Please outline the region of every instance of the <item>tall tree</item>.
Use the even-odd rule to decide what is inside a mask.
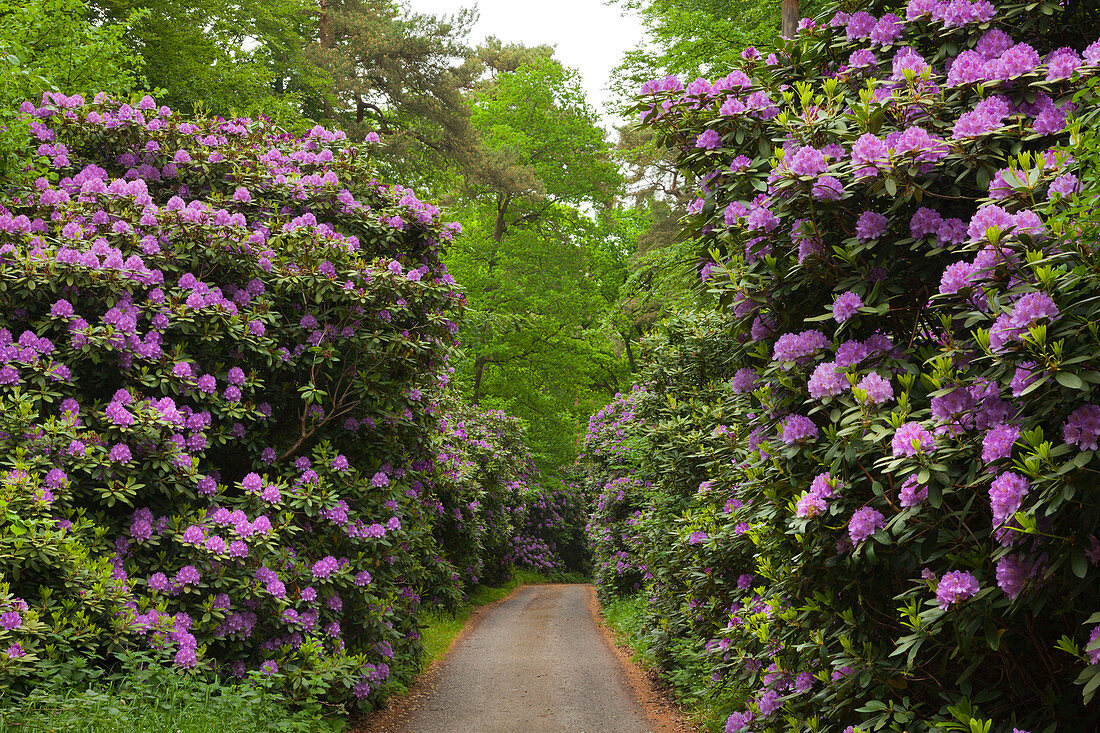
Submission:
[[[608,320],[609,303],[601,290],[610,261],[600,252],[606,232],[597,215],[614,201],[622,181],[596,116],[586,102],[577,75],[539,50],[533,52],[491,44],[478,55],[486,64],[486,74],[471,101],[471,124],[482,142],[459,193],[463,202],[458,211],[466,232],[446,260],[468,293],[469,312],[461,335],[467,351],[461,377],[473,402],[507,409],[526,421],[533,453],[542,467],[555,467],[575,455],[578,419],[620,387],[626,369]]]
[[[149,88],[163,90],[158,100],[187,113],[200,108],[208,113],[230,115],[234,113],[263,114],[289,123],[301,119],[301,100],[323,85],[324,75],[302,56],[315,31],[317,11],[315,0],[237,0],[227,3],[222,0],[89,0],[93,21],[112,24],[140,12],[140,20],[130,25],[126,38],[130,46],[142,56]]]
[[[467,9],[445,18],[416,13],[394,0],[324,0],[319,17],[317,42],[306,56],[331,76],[332,84],[324,94],[320,105],[310,109],[312,116],[332,119],[355,140],[374,130],[387,140],[381,155],[390,165],[401,167],[403,180],[437,186],[441,177],[466,164],[474,146],[465,96],[484,69],[465,42],[476,15]]]
[[[20,128],[23,123],[16,114],[21,101],[39,102],[45,92],[91,95],[101,91],[116,94],[128,93],[142,84],[142,58],[128,48],[123,38],[129,27],[141,19],[141,13],[132,13],[116,23],[104,24],[90,22],[87,6],[80,0],[21,0],[14,2],[0,0],[0,182],[6,183],[23,173],[29,151],[24,149],[27,137]]]

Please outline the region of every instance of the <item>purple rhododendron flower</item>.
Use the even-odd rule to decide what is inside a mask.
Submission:
[[[849,58],[849,66],[856,68],[875,65],[877,60],[873,52],[868,49],[859,49],[851,54]]]
[[[819,201],[834,201],[838,200],[843,196],[844,190],[843,184],[836,178],[832,176],[825,175],[817,179],[814,183],[811,192],[812,197]]]
[[[22,623],[22,618],[18,610],[13,610],[4,613],[0,613],[0,628],[6,631],[10,631],[21,627]]]
[[[827,170],[828,166],[821,151],[810,146],[805,146],[785,155],[783,162],[784,166],[792,173],[799,176],[815,176]]]
[[[978,104],[975,109],[960,116],[953,128],[953,137],[958,140],[982,136],[1002,127],[1004,118],[1011,113],[1011,104],[1003,97],[998,95],[987,98]]]
[[[837,396],[850,388],[850,383],[843,369],[838,370],[836,362],[824,362],[816,367],[808,383],[808,389],[810,396],[816,399],[827,397]]]
[[[826,500],[833,497],[837,486],[837,481],[827,472],[816,476],[812,482],[809,492],[796,503],[796,517],[812,517],[824,511],[827,506]]]
[[[754,714],[750,711],[732,713],[727,720],[724,731],[724,733],[747,733],[747,730],[754,720]]]
[[[867,403],[872,404],[880,404],[888,401],[894,397],[893,390],[890,380],[881,376],[875,372],[871,372],[862,378],[856,386],[863,391],[866,396]]]
[[[789,445],[798,442],[816,438],[818,434],[818,428],[810,418],[800,415],[795,414],[787,417],[783,425],[782,433],[781,437],[784,443]]]
[[[863,307],[863,302],[859,295],[851,291],[847,291],[839,296],[834,303],[832,308],[833,312],[833,317],[838,323],[847,321],[858,313],[859,309]]]
[[[108,455],[109,460],[121,463],[127,463],[132,459],[132,455],[129,446],[123,443],[118,443],[111,448]]]
[[[322,579],[328,577],[339,568],[339,562],[332,556],[327,556],[313,564],[311,571],[314,578]]]
[[[1086,654],[1089,660],[1090,664],[1096,664],[1100,663],[1100,645],[1095,644],[1100,637],[1100,625],[1096,625],[1091,631],[1086,648]],[[1097,648],[1090,648],[1095,646]]]
[[[945,574],[939,581],[936,591],[937,600],[941,609],[946,610],[953,604],[973,597],[980,589],[979,583],[973,575],[965,571],[952,571]]]
[[[918,422],[906,422],[896,430],[891,442],[892,453],[894,457],[915,455],[919,452],[928,453],[934,452],[935,444],[934,436]]]
[[[858,544],[874,534],[879,529],[885,526],[885,517],[881,512],[871,507],[863,507],[855,512],[849,520],[848,529],[849,536],[854,544]]]
[[[1059,176],[1052,181],[1048,188],[1048,196],[1052,197],[1056,194],[1064,198],[1070,198],[1075,195],[1080,191],[1080,183],[1077,177],[1071,173],[1066,173]]]
[[[1100,406],[1092,404],[1087,404],[1075,410],[1069,417],[1063,427],[1063,436],[1067,444],[1076,446],[1081,450],[1097,450],[1100,436]]]
[[[1005,50],[996,60],[990,62],[989,67],[990,78],[1005,80],[1011,79],[1029,73],[1037,68],[1040,62],[1040,57],[1033,47],[1023,42]]]
[[[1014,600],[1019,596],[1027,582],[1033,577],[1035,569],[1033,565],[1022,560],[1016,555],[1009,554],[1001,558],[996,564],[996,577],[998,586],[1010,599]]]
[[[773,360],[786,362],[797,361],[827,347],[828,339],[822,332],[814,330],[809,330],[799,333],[788,333],[781,336],[777,339],[773,349]]]
[[[199,571],[193,565],[186,565],[179,569],[174,577],[174,582],[180,585],[193,585],[199,583],[201,578]]]
[[[722,142],[721,136],[716,130],[706,130],[698,136],[695,145],[696,148],[707,149],[715,149],[721,146]]]
[[[954,87],[984,81],[989,78],[987,70],[988,62],[979,52],[971,50],[965,50],[954,59],[948,73],[947,86]]]
[[[1013,445],[1018,438],[1020,433],[1019,429],[1013,425],[1003,424],[990,429],[983,438],[982,460],[986,463],[991,463],[998,460],[1011,457]]]
[[[869,37],[877,24],[876,18],[869,13],[864,11],[860,11],[851,15],[846,25],[846,39],[849,41],[864,39]]]
[[[809,492],[797,501],[795,513],[797,517],[812,517],[823,512],[827,507],[827,503],[822,496]]]
[[[989,491],[989,496],[991,504],[992,522],[995,527],[999,526],[1012,519],[1022,504],[1022,498],[1029,493],[1029,482],[1021,476],[1012,472],[1003,472],[996,477],[991,484]]]
[[[856,177],[877,176],[880,170],[885,168],[888,163],[889,151],[887,143],[871,133],[865,133],[853,145],[851,156],[852,164],[857,168]]]
[[[759,712],[762,717],[769,717],[782,707],[782,701],[778,693],[773,690],[768,690],[763,693],[757,701],[757,707]]]
[[[741,394],[751,392],[754,388],[756,380],[756,374],[754,370],[747,368],[740,368],[734,375],[730,382],[730,386],[733,392],[737,394]]]
[[[908,477],[899,490],[899,504],[904,508],[909,508],[918,506],[924,502],[927,498],[928,492],[928,488],[920,483],[917,475],[913,474]]]

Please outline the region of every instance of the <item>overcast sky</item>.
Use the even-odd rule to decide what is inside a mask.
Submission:
[[[603,0],[480,0],[476,2],[457,0],[407,0],[414,11],[436,15],[451,14],[463,7],[477,6],[480,17],[471,34],[471,41],[475,44],[491,34],[506,42],[522,43],[526,45],[552,45],[556,47],[555,57],[565,65],[580,71],[590,103],[602,113],[609,97],[607,90],[611,70],[620,63],[623,53],[638,46],[643,36],[641,24],[636,18],[621,16],[619,7],[605,5]]]

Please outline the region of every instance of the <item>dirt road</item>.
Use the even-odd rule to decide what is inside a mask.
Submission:
[[[368,726],[368,730],[389,733],[649,733],[653,730],[632,692],[623,669],[592,617],[592,587],[585,585],[544,585],[524,587],[506,600],[487,610],[473,627],[458,641],[426,683],[427,689],[415,692],[381,724],[386,727]]]

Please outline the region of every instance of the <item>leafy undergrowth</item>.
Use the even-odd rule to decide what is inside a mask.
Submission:
[[[601,615],[615,635],[617,641],[631,650],[633,661],[646,669],[655,670],[663,681],[669,685],[673,697],[695,726],[706,733],[721,733],[731,703],[725,696],[717,697],[707,691],[705,675],[698,665],[661,665],[656,655],[652,638],[646,627],[646,596],[640,592],[630,595],[601,600]]]
[[[57,733],[138,733],[170,731],[174,733],[284,733],[339,733],[347,729],[347,719],[341,711],[316,704],[289,708],[283,695],[264,689],[266,680],[259,678],[235,686],[206,682],[175,670],[153,667],[129,672],[115,682],[81,690],[63,686],[39,688],[13,705],[0,706],[0,733],[46,732]],[[514,570],[510,580],[499,586],[478,586],[469,593],[468,601],[455,614],[428,612],[421,617],[424,652],[422,669],[445,654],[475,609],[504,598],[520,585],[559,582],[586,582],[590,579],[576,573],[543,574],[525,570]]]
[[[61,733],[138,733],[170,731],[174,733],[206,733],[213,730],[222,733],[338,733],[346,729],[346,720],[341,713],[314,706],[292,710],[287,708],[281,695],[263,689],[262,683],[250,682],[238,685],[222,685],[207,682],[170,670],[145,670],[129,673],[121,681],[95,689],[43,688],[36,690],[10,708],[0,710],[0,733],[52,732]]]
[[[509,581],[499,586],[479,585],[469,593],[467,602],[454,613],[431,611],[421,614],[421,639],[424,651],[421,669],[426,669],[432,662],[445,654],[476,608],[486,605],[505,598],[516,588],[522,585],[564,582],[569,583],[591,582],[588,578],[576,572],[543,574],[527,570],[515,569]]]

